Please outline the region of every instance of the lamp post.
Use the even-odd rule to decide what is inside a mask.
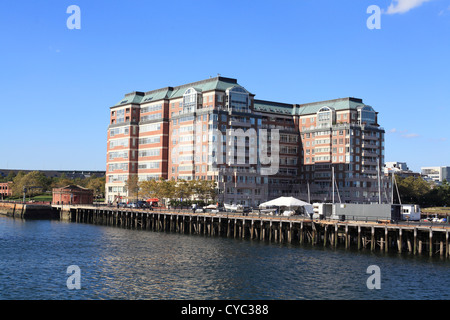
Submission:
[[[23,205],[25,203],[26,191],[27,193],[27,189],[24,185],[23,190]]]

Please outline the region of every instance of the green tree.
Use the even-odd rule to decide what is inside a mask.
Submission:
[[[53,188],[57,188],[66,187],[64,186],[75,184],[73,180],[68,178],[65,174],[64,172],[60,177],[54,178],[52,179],[51,186]]]
[[[416,177],[410,176],[405,178],[399,177],[395,177],[398,185],[398,189],[402,203],[412,203],[421,205],[425,205],[429,196],[431,189],[431,185],[421,177]]]
[[[172,180],[166,180],[162,178],[161,178],[159,182],[159,192],[158,197],[160,198],[167,199],[171,199],[174,197],[176,189],[176,181]]]
[[[172,180],[166,180],[162,177],[158,180],[153,180],[155,179],[140,182],[141,193],[144,197],[149,198],[157,198],[161,201],[165,202],[165,199],[171,199],[175,196],[176,192],[176,182]]]
[[[141,194],[143,198],[157,198],[159,193],[159,187],[156,180],[152,179],[151,180],[141,181],[139,184],[140,190],[140,194]]]
[[[95,199],[96,198],[101,198],[104,196],[105,192],[105,186],[106,178],[104,177],[96,177],[95,175],[87,179],[84,179],[86,189],[87,188],[93,190]]]
[[[126,181],[125,186],[128,192],[128,198],[132,200],[137,199],[138,199],[140,188],[139,183],[139,179],[137,174],[134,174],[130,175],[128,180]]]
[[[213,200],[214,201],[217,197],[217,193],[216,182],[212,180],[191,180],[189,183],[193,193],[195,197],[196,198],[205,202],[209,200]]]
[[[435,194],[435,202],[434,206],[450,206],[450,184],[446,181],[445,180],[442,184],[432,190],[432,193]]]
[[[183,179],[181,179],[176,182],[175,187],[174,197],[178,199],[186,200],[192,197],[193,191],[189,182]]]
[[[10,171],[6,177],[2,177],[0,178],[0,182],[9,182],[13,181],[16,175],[17,174],[13,171]]]
[[[19,196],[23,195],[24,189],[25,187],[27,190],[26,195],[33,195],[40,194],[48,188],[48,180],[43,173],[37,171],[33,171],[26,174],[20,171],[16,176],[13,181],[13,185],[12,190],[13,196]]]

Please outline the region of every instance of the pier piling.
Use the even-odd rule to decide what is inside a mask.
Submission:
[[[355,248],[362,250],[380,251],[386,253],[391,249],[401,254],[425,254],[446,258],[450,257],[449,235],[450,227],[446,226],[439,226],[433,227],[416,225],[386,224],[346,221],[313,220],[295,217],[250,216],[222,214],[215,215],[172,212],[160,212],[110,208],[101,208],[85,206],[60,206],[55,208],[62,211],[59,216],[76,223],[87,223],[140,230],[147,230],[157,232],[174,232],[182,234],[225,237],[239,239],[247,239],[283,243],[296,243],[300,245],[319,245],[336,248],[342,246],[346,249]]]

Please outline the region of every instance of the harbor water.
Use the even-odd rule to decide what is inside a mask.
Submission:
[[[392,300],[396,299],[433,300],[450,299],[450,260],[445,258],[418,256],[407,254],[388,253],[327,248],[309,245],[272,243],[265,241],[137,230],[87,224],[45,220],[27,221],[0,216],[0,300],[111,300],[310,300]],[[380,288],[369,288],[368,280],[373,274],[367,271],[370,266],[378,266]],[[78,268],[80,289],[69,287],[68,280],[72,275],[70,265]]]

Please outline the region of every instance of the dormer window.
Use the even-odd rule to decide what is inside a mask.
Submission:
[[[326,106],[321,108],[320,108],[318,112],[317,113],[317,124],[319,128],[322,127],[331,127],[332,125],[335,121],[335,113],[334,109]]]
[[[376,124],[376,113],[372,107],[368,106],[365,106],[358,108],[358,116],[359,124],[367,124],[371,125]]]
[[[183,113],[188,113],[195,112],[197,108],[198,105],[202,104],[202,95],[201,91],[194,88],[188,88],[183,95]]]
[[[249,92],[244,88],[239,86],[235,86],[235,87],[228,89],[227,90],[227,107],[229,111],[233,111],[238,112],[247,113],[251,110],[249,109],[250,105],[250,101]]]

